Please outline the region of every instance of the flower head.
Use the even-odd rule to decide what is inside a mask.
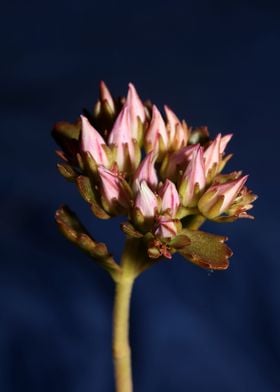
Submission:
[[[228,267],[228,258],[232,253],[224,243],[225,237],[217,236],[199,231],[200,223],[207,219],[222,222],[229,222],[239,218],[252,218],[247,213],[256,197],[245,185],[248,176],[242,176],[238,171],[227,174],[221,173],[231,155],[226,155],[225,150],[232,136],[219,134],[211,141],[207,127],[189,128],[168,106],[164,106],[165,115],[164,119],[158,108],[150,103],[143,103],[133,84],[129,84],[126,98],[114,99],[105,83],[101,81],[99,99],[92,112],[86,111],[74,125],[64,122],[56,124],[53,135],[63,151],[57,152],[64,162],[58,163],[58,169],[63,176],[76,184],[82,196],[91,205],[91,210],[98,218],[105,219],[118,215],[127,215],[127,221],[122,224],[122,229],[129,238],[136,238],[141,241],[148,257],[154,259],[161,257],[172,258],[173,253],[178,252],[196,264],[207,268],[224,269]],[[73,231],[68,235],[73,239]]]

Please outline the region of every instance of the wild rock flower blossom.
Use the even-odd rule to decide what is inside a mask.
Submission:
[[[141,100],[133,84],[129,84],[127,97],[114,99],[105,83],[101,81],[99,98],[92,112],[86,110],[75,123],[60,122],[54,126],[53,135],[61,150],[57,152],[62,161],[58,165],[59,172],[68,180],[76,184],[82,196],[89,204],[92,212],[97,218],[106,219],[120,215],[125,217],[121,227],[126,237],[126,244],[121,264],[116,263],[104,243],[96,242],[67,206],[57,210],[56,218],[59,228],[65,236],[85,251],[110,273],[117,284],[123,283],[124,275],[133,279],[157,260],[162,259],[172,259],[173,254],[177,252],[190,261],[202,267],[212,269],[226,269],[232,252],[225,243],[226,237],[218,236],[200,231],[200,227],[207,219],[218,222],[231,222],[239,218],[253,218],[247,213],[256,197],[245,185],[248,177],[239,171],[226,174],[221,173],[232,155],[225,152],[233,134],[218,135],[211,141],[207,127],[191,128],[175,114],[168,106],[164,106],[164,115],[156,105]],[[131,385],[125,385],[120,380],[119,391],[131,391]],[[122,372],[120,362],[116,362],[116,378]]]
[[[85,112],[75,124],[57,123],[52,133],[63,150],[58,154],[66,161],[58,165],[60,172],[69,180],[76,182],[80,191],[97,217],[105,219],[118,215],[126,215],[128,219],[121,227],[128,237],[143,238],[146,250],[152,261],[162,256],[170,259],[176,251],[185,255],[195,245],[195,238],[182,248],[178,247],[177,238],[188,237],[187,230],[197,228],[195,222],[201,222],[206,219],[218,221],[231,221],[241,218],[253,218],[247,213],[256,197],[245,186],[248,176],[242,176],[240,172],[221,174],[231,155],[225,154],[225,150],[232,136],[219,134],[211,141],[207,129],[200,130],[188,127],[185,121],[180,121],[177,116],[168,106],[164,107],[165,117],[156,106],[142,102],[134,86],[130,82],[126,99],[114,99],[104,82],[100,83],[100,97],[93,113]],[[192,253],[190,260],[195,263],[213,269],[222,269],[228,267],[228,247],[220,245],[220,262]]]

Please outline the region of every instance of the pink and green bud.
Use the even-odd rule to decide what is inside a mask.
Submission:
[[[81,143],[80,145],[81,151],[90,153],[94,159],[97,165],[102,165],[105,167],[109,167],[110,162],[106,150],[107,146],[104,140],[98,131],[90,124],[88,120],[85,116],[81,115],[82,126],[81,133]]]
[[[161,211],[163,212],[167,212],[169,213],[171,217],[175,217],[177,212],[180,205],[180,200],[178,192],[174,183],[167,179],[158,192],[161,199]]]
[[[136,89],[132,83],[129,83],[129,87],[127,96],[126,100],[126,104],[128,108],[130,116],[130,121],[131,127],[132,137],[138,141],[140,141],[142,134],[143,123],[144,123],[146,116],[145,112],[145,108],[137,93]]]
[[[173,151],[174,151],[178,150],[183,147],[187,144],[188,136],[188,129],[185,123],[181,123],[178,118],[175,114],[168,106],[164,106],[164,109],[166,114],[167,122],[167,126],[169,141],[169,149]]]
[[[212,180],[214,176],[222,170],[226,161],[223,161],[222,157],[226,147],[228,143],[232,138],[232,134],[229,134],[222,137],[221,134],[218,134],[214,141],[207,148],[204,153],[205,165],[206,177]]]
[[[213,219],[219,217],[220,215],[229,211],[233,203],[240,193],[248,177],[249,176],[243,176],[241,178],[221,184],[215,184],[210,187],[203,195],[200,199],[198,203],[198,207],[202,214],[209,219]]]
[[[158,158],[161,158],[163,154],[168,150],[168,146],[169,142],[168,137],[166,126],[161,114],[155,105],[153,105],[152,114],[152,118],[148,129],[145,134],[144,141],[145,148],[147,152],[154,151],[158,156]]]
[[[158,183],[158,179],[154,164],[155,164],[156,157],[153,152],[153,151],[149,152],[140,164],[137,169],[134,176],[133,187],[135,189],[137,188],[136,184],[137,182],[142,183],[140,182],[144,181],[148,184],[150,188],[155,189]]]
[[[149,187],[145,181],[140,182],[142,183],[138,183],[138,191],[136,195],[134,207],[139,210],[143,217],[146,218],[152,218],[155,216],[158,206],[158,200],[156,196],[152,190]]]
[[[132,137],[130,116],[129,109],[127,105],[125,105],[119,114],[110,133],[108,140],[109,145],[114,146],[115,154],[115,160],[117,164],[120,171],[129,173],[133,172],[138,165],[140,161],[141,157],[140,150],[139,146],[136,140]]]
[[[130,204],[131,196],[128,185],[126,183],[118,174],[102,166],[98,166],[98,171],[100,179],[101,193],[101,200],[104,208],[107,212],[111,213],[115,213],[121,210],[127,210]]]
[[[194,207],[197,203],[199,197],[206,184],[205,170],[205,166],[203,156],[203,149],[198,145],[196,145],[192,155],[192,158],[187,167],[183,175],[180,185],[179,192],[181,196],[182,205],[185,207]]]
[[[173,238],[177,233],[177,227],[174,221],[174,220],[169,217],[164,216],[160,216],[157,218],[157,222],[156,227],[154,232],[156,236],[163,238]]]
[[[115,106],[114,101],[108,88],[104,82],[105,81],[101,81],[100,84],[99,88],[100,98],[100,102],[108,107],[112,114],[115,112]]]
[[[197,145],[190,145],[192,146],[187,146],[180,149],[180,150],[166,155],[163,161],[160,169],[160,173],[163,179],[164,178],[168,178],[175,182],[177,181],[178,175],[180,171],[184,171],[185,169],[192,157],[193,151],[195,150],[196,146]]]

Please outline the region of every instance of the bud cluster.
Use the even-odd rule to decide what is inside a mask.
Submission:
[[[98,218],[105,219],[118,215],[126,215],[128,220],[122,226],[123,231],[130,237],[145,238],[148,257],[155,259],[161,256],[171,258],[173,253],[187,247],[193,234],[186,234],[187,223],[193,222],[197,219],[208,219],[219,222],[233,221],[239,218],[253,218],[247,213],[256,197],[245,185],[248,176],[243,176],[241,172],[220,174],[231,156],[224,153],[232,135],[219,135],[211,141],[206,127],[191,129],[184,121],[180,121],[176,115],[169,107],[164,106],[164,117],[156,106],[141,101],[133,85],[129,84],[126,98],[114,99],[105,84],[101,81],[99,99],[92,112],[85,111],[74,124],[62,122],[56,124],[53,131],[53,136],[62,149],[58,154],[64,162],[58,164],[59,172],[69,180],[76,183],[82,195],[91,206],[91,210]]]

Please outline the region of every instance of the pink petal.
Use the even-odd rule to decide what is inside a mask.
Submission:
[[[157,198],[153,192],[149,187],[145,181],[142,181],[138,186],[138,192],[136,196],[135,203],[135,207],[139,209],[143,215],[143,216],[147,218],[151,218],[155,216],[155,209],[156,211],[158,205]]]
[[[102,190],[103,195],[109,204],[113,202],[115,198],[119,204],[124,207],[127,207],[129,202],[129,195],[125,191],[123,187],[120,179],[117,174],[109,170],[102,166],[98,166],[98,170],[101,182]]]
[[[168,179],[167,178],[165,182],[163,185],[159,190],[159,197],[160,195],[162,201],[161,208],[162,211],[166,211],[168,208],[173,218],[176,214],[180,203],[179,195],[177,190],[175,184]]]
[[[214,164],[218,164],[220,160],[220,152],[221,134],[218,134],[216,138],[214,140],[208,147],[204,152],[205,164],[206,175],[207,175],[209,171],[213,166]]]
[[[103,102],[107,101],[108,104],[112,110],[113,112],[115,108],[115,107],[113,99],[109,90],[104,81],[100,81],[99,91],[100,93],[100,100]]]
[[[145,109],[143,104],[139,97],[135,88],[133,84],[129,82],[129,87],[127,96],[126,103],[129,108],[132,121],[136,121],[138,116],[143,123],[145,120]]]
[[[81,115],[82,124],[81,141],[81,150],[85,152],[89,152],[95,160],[97,164],[101,164],[108,167],[109,162],[108,158],[102,146],[106,145],[105,141],[96,129],[90,124],[88,120],[85,116]]]
[[[155,188],[156,187],[158,183],[158,179],[156,171],[154,165],[156,157],[153,152],[154,151],[149,152],[140,164],[135,173],[134,179],[134,183],[135,181],[139,181],[140,184],[144,179],[151,188]]]
[[[147,131],[145,137],[145,141],[152,146],[155,151],[157,151],[159,147],[159,137],[161,137],[162,141],[166,148],[168,147],[168,140],[166,126],[161,114],[155,105],[153,105],[152,117],[151,121],[150,126]]]

